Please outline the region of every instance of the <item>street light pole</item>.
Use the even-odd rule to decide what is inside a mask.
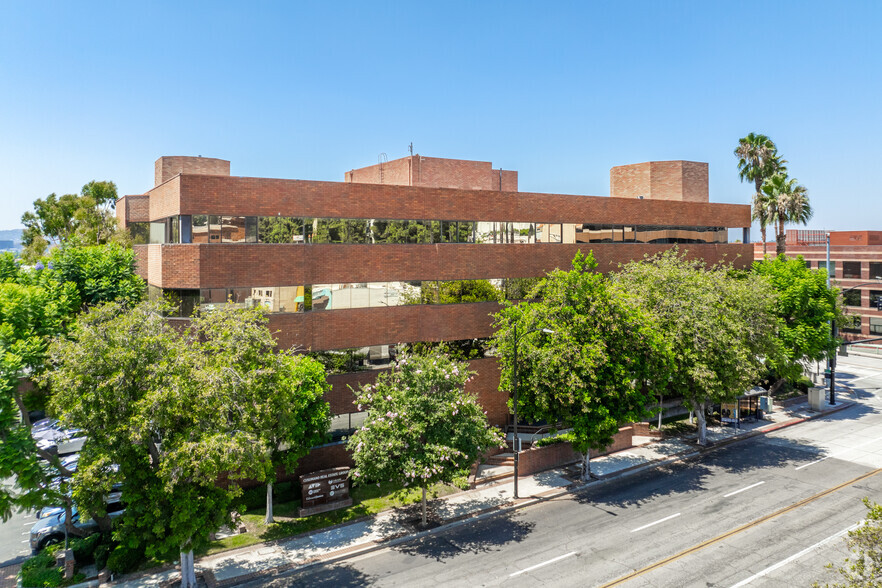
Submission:
[[[835,373],[836,353],[834,348],[832,353],[828,354],[828,361],[830,373],[829,403],[831,406],[835,405]],[[827,287],[829,291],[831,284],[831,270],[830,247],[830,233],[826,231],[826,257]],[[835,315],[831,322],[831,341],[835,341],[836,333]]]

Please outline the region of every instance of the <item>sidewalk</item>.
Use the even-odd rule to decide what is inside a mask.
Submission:
[[[590,460],[592,473],[597,479],[586,484],[574,483],[565,476],[565,467],[518,479],[520,500],[514,502],[511,478],[494,486],[487,486],[435,500],[432,507],[443,522],[439,528],[416,532],[405,521],[414,515],[405,511],[388,511],[365,519],[290,539],[247,547],[202,558],[196,564],[208,588],[238,585],[271,573],[276,573],[320,562],[327,562],[386,547],[504,511],[520,508],[593,484],[699,454],[741,439],[766,433],[845,409],[855,403],[849,399],[849,389],[837,390],[838,401],[836,407],[825,404],[821,412],[811,412],[805,400],[785,408],[778,408],[761,421],[745,423],[740,426],[709,427],[707,435],[710,447],[700,448],[688,439],[636,437],[634,441],[644,443],[626,450]],[[110,584],[115,587],[134,588],[171,584],[179,575],[178,571],[170,569],[152,574],[126,578]]]

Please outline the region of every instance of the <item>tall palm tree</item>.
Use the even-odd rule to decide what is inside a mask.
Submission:
[[[767,197],[770,210],[774,208],[774,216],[777,223],[776,248],[776,255],[786,254],[786,237],[784,227],[785,223],[793,223],[806,224],[813,214],[807,193],[807,189],[803,186],[798,184],[796,178],[788,178],[786,173],[778,173],[767,180],[761,189]]]
[[[765,181],[776,173],[786,171],[786,161],[779,156],[775,144],[765,135],[750,132],[746,137],[739,139],[739,144],[733,152],[738,159],[738,170],[741,181],[753,181],[755,186],[753,219],[759,221],[762,234],[764,257],[767,253],[764,220],[766,224],[773,222],[763,208],[766,202],[762,188]]]
[[[751,220],[759,223],[761,234],[761,240],[763,244],[763,250],[764,258],[767,253],[766,237],[767,235],[767,226],[771,224],[774,225],[776,214],[775,216],[776,209],[770,205],[770,198],[761,191],[754,195],[752,203],[752,215]]]

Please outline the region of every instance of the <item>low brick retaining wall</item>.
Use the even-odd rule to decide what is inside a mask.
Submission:
[[[651,429],[650,423],[646,422],[641,422],[637,423],[632,424],[633,435],[637,436],[658,437],[662,437],[663,433],[657,429]]]
[[[572,444],[568,443],[559,443],[538,448],[534,447],[519,454],[519,476],[524,476],[551,469],[581,460],[581,455],[573,449]],[[601,452],[592,450],[590,453],[591,457],[595,457],[623,450],[632,447],[633,427],[629,426],[621,427],[615,436],[612,444],[605,450]]]

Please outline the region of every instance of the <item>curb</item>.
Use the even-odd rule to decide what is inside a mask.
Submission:
[[[451,530],[473,521],[478,521],[519,510],[595,486],[601,486],[611,481],[635,475],[644,471],[696,457],[726,446],[835,413],[855,405],[855,402],[839,402],[837,406],[825,411],[772,424],[735,436],[717,442],[711,446],[687,450],[611,473],[585,483],[576,482],[557,489],[551,489],[536,495],[470,513],[449,519],[437,527],[414,533],[403,532],[386,538],[354,545],[296,562],[223,580],[217,580],[211,570],[203,569],[202,574],[208,588],[223,588],[254,581],[272,574],[279,574],[307,569],[319,564],[333,563]],[[304,535],[309,536],[335,527],[315,530]],[[370,517],[364,517],[345,524],[353,524]],[[285,540],[276,540],[272,545]]]

